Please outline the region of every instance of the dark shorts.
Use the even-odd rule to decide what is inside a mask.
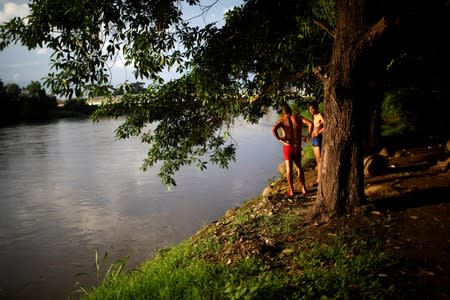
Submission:
[[[296,146],[290,145],[286,145],[286,144],[283,146],[284,160],[292,160],[296,157],[300,157],[301,155],[301,148]]]
[[[313,138],[312,139],[312,143],[313,147],[321,147],[322,143],[322,134],[319,134],[319,135]]]

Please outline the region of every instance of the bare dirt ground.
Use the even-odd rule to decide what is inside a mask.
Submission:
[[[356,214],[344,222],[350,222],[360,227],[371,227],[376,220],[378,224],[383,224],[382,233],[385,238],[385,247],[388,251],[401,252],[409,262],[409,266],[403,270],[395,270],[392,274],[402,274],[404,282],[400,283],[410,288],[411,299],[450,299],[450,160],[444,146],[440,146],[411,148],[398,150],[395,156],[389,157],[389,168],[385,174],[366,178],[365,183],[365,190],[369,203],[362,208],[370,212],[371,218],[364,218],[360,214]],[[314,178],[311,174],[307,177],[310,185]],[[327,224],[329,228],[340,224]]]
[[[450,299],[450,181],[449,158],[444,146],[434,146],[405,149],[402,156],[389,158],[389,163],[392,167],[387,174],[373,177],[366,179],[366,194],[368,194],[369,204],[373,206],[373,212],[386,220],[386,247],[390,247],[392,251],[401,250],[413,264],[408,270],[400,270],[410,281],[415,283],[415,289],[410,292],[415,299]]]
[[[399,149],[393,155],[388,158],[389,168],[381,175],[365,178],[365,190],[367,198],[367,203],[352,215],[342,219],[318,226],[317,237],[322,233],[332,231],[341,226],[346,225],[379,235],[383,236],[386,250],[402,255],[408,262],[408,267],[400,270],[391,270],[390,275],[395,283],[405,286],[411,299],[450,299],[450,157],[444,145]],[[312,207],[315,200],[315,187],[311,188],[314,184],[316,171],[310,170],[305,172],[307,186],[312,193],[305,199],[299,196],[298,202],[305,208]],[[286,197],[284,181],[280,181],[281,185],[275,187],[271,193],[273,198]],[[291,204],[290,209],[294,209]],[[303,212],[307,215],[307,210]]]

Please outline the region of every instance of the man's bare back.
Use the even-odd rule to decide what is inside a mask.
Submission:
[[[292,116],[283,115],[279,122],[281,123],[280,127],[283,131],[284,135],[281,139],[285,144],[289,144],[294,146],[301,147],[302,139],[302,131],[301,122],[298,117],[291,115]]]

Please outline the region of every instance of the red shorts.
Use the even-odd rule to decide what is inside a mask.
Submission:
[[[283,146],[284,160],[292,160],[296,157],[301,157],[301,148],[296,146],[284,144]]]

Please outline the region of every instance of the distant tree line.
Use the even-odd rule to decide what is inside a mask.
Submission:
[[[44,121],[55,118],[81,116],[89,116],[95,110],[96,106],[88,105],[86,98],[76,98],[64,100],[58,100],[55,96],[47,94],[45,90],[38,81],[32,81],[27,87],[23,88],[15,83],[4,84],[0,78],[0,125],[4,125],[22,122],[35,122]],[[141,93],[145,90],[143,83],[139,82],[121,86],[115,89],[109,87],[114,90],[114,95],[122,95],[126,93],[130,93],[134,94]],[[102,96],[107,95],[98,90],[93,96]],[[63,104],[59,106],[58,103]]]
[[[14,83],[7,84],[5,85],[1,79],[0,81],[0,125],[2,125],[24,121],[40,121],[52,118],[57,110],[57,100],[55,96],[49,96],[38,81],[32,81],[27,87],[23,88]]]

